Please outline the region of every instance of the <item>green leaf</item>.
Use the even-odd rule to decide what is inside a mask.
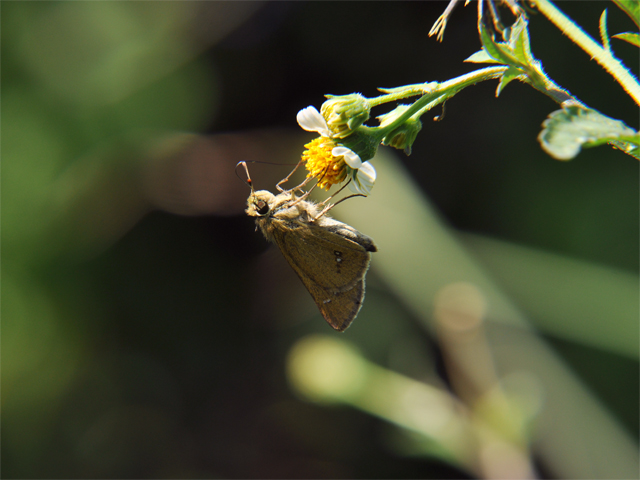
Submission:
[[[438,86],[438,82],[429,82],[418,84],[414,84],[406,85],[398,87],[388,88],[378,87],[377,90],[387,94],[392,94],[399,95],[405,97],[420,95],[427,93],[433,90]]]
[[[521,15],[516,21],[512,27],[512,30],[510,42],[513,54],[525,65],[532,65],[535,61],[531,53],[528,31],[528,21]]]
[[[477,63],[482,63],[501,64],[501,62],[495,60],[487,53],[485,49],[481,49],[481,50],[475,53],[466,59],[465,58],[464,62]]]
[[[486,25],[484,21],[479,23],[480,31],[483,48],[490,57],[499,62],[521,70],[521,72],[534,87],[544,91],[547,89],[550,81],[542,69],[540,62],[533,57],[530,48],[528,29],[528,21],[523,17],[519,17],[514,24],[510,34],[508,43],[497,43],[493,38],[492,31],[490,27]],[[510,82],[513,78],[506,78],[498,88],[498,93]]]
[[[612,38],[617,38],[625,41],[637,47],[640,47],[640,34],[632,32],[625,32],[627,33],[623,33],[617,34],[612,36]]]
[[[605,9],[601,15],[599,23],[599,29],[602,42],[603,46],[605,50],[610,51],[610,42],[608,33],[607,28],[607,9]]]
[[[520,69],[513,67],[509,67],[503,74],[501,77],[500,82],[496,91],[496,97],[498,97],[501,92],[504,88],[509,83],[513,80],[519,77],[526,77]]]
[[[513,66],[515,67],[522,66],[522,62],[516,57],[512,53],[510,45],[503,43],[496,43],[493,38],[492,34],[488,30],[484,24],[484,22],[480,22],[480,31],[483,47],[489,56],[499,63]]]
[[[637,0],[613,0],[614,3],[629,16],[640,30],[640,2]]]
[[[538,137],[542,147],[548,154],[559,160],[568,160],[574,158],[583,147],[590,147],[616,140],[622,140],[631,143],[638,137],[637,133],[622,122],[603,115],[595,110],[572,106],[551,113],[543,123],[543,129]]]

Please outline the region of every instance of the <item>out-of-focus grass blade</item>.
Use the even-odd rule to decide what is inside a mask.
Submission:
[[[462,237],[465,244],[509,293],[531,316],[537,327],[554,335],[638,359],[638,342],[639,328],[638,324],[640,295],[638,278],[630,273],[569,258],[476,235],[467,234]]]

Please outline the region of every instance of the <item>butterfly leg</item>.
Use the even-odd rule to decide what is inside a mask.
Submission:
[[[276,188],[281,192],[285,191],[280,185],[287,182],[290,178],[296,171],[303,162],[301,159],[298,163],[294,168],[286,177],[276,184]],[[294,188],[299,188],[305,184],[307,183],[308,179],[305,179],[305,181],[297,187]]]
[[[351,181],[351,179],[348,179],[350,180],[346,183],[337,191],[329,197],[319,204],[319,205],[323,205],[330,201],[330,200],[342,191]]]
[[[300,202],[301,201],[305,200],[316,187],[321,179],[322,179],[328,170],[328,166],[324,171],[322,176],[320,178],[309,190],[305,192],[295,201],[288,206],[293,206]],[[300,188],[303,186],[313,177],[307,177],[304,182],[303,182],[298,186],[293,189],[294,190],[299,190],[302,192],[304,191]]]
[[[353,194],[348,196],[341,199],[334,204],[329,204],[314,218],[314,222],[316,220],[325,214],[331,209],[340,203],[350,198],[357,197],[366,197],[366,195],[362,194]],[[326,200],[322,203],[323,205],[326,201]]]

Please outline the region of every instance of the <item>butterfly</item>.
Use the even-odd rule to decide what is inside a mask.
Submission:
[[[266,190],[254,191],[249,179],[252,190],[247,202],[246,214],[255,218],[257,227],[268,241],[275,243],[313,298],[321,313],[330,326],[342,332],[352,323],[361,308],[365,292],[365,276],[370,264],[370,253],[378,250],[373,240],[350,226],[332,218],[326,213],[330,207],[320,210],[318,205],[306,199],[308,192],[298,196],[294,193],[299,187],[275,195]]]

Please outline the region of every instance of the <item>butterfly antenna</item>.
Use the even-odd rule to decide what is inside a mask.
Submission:
[[[240,161],[236,166],[235,171],[237,176],[250,187],[252,192],[254,192],[254,189],[252,180],[251,180],[246,161]],[[243,179],[238,173],[238,168],[241,164],[243,166],[246,173],[246,179]]]

